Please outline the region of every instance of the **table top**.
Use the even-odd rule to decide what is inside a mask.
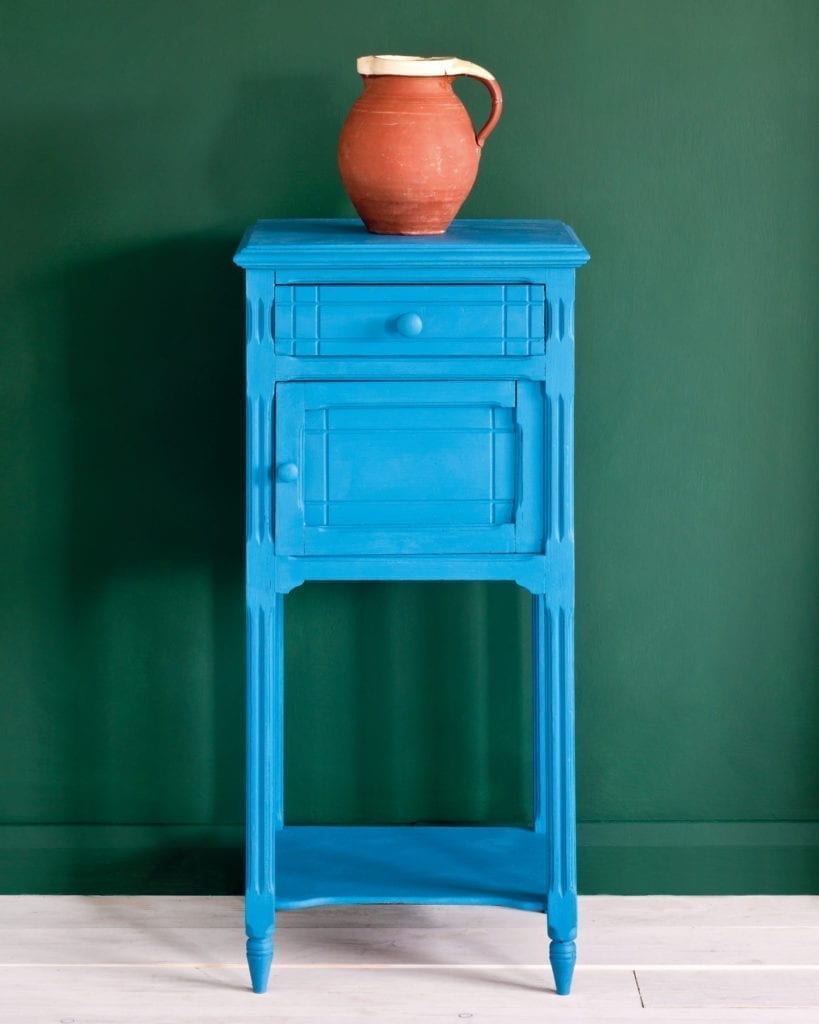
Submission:
[[[572,228],[558,220],[522,219],[475,219],[455,220],[445,234],[417,236],[380,235],[369,233],[358,219],[289,219],[261,220],[247,230],[233,260],[244,268],[278,268],[306,263],[327,265],[340,261],[382,266],[401,265],[414,260],[444,264],[466,261],[476,263],[498,260],[575,268],[587,262],[589,255]]]

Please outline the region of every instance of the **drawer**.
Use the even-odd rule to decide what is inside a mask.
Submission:
[[[304,356],[526,356],[543,354],[545,333],[545,298],[543,285],[516,284],[340,285],[297,285],[278,285],[275,290],[274,331],[276,352],[281,355]]]
[[[289,382],[276,386],[276,476],[275,541],[279,555],[341,555],[538,552],[542,549],[543,441],[543,409],[539,384],[525,381],[411,382]]]

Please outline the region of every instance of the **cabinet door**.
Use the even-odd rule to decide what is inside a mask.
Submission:
[[[494,553],[534,552],[542,550],[542,450],[543,418],[541,385],[529,381],[394,382],[283,383],[276,388],[276,546],[278,554],[295,555]]]

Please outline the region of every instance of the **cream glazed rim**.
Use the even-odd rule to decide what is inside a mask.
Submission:
[[[388,75],[408,77],[431,77],[467,75],[487,80],[494,81],[495,77],[488,70],[474,63],[455,57],[427,57],[383,54],[363,56],[357,59],[356,68],[358,73],[365,76],[383,76]]]

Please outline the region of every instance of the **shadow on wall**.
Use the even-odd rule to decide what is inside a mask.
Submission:
[[[230,264],[237,238],[185,238],[157,243],[73,266],[61,279],[66,292],[68,432],[65,445],[70,491],[63,556],[72,628],[76,685],[75,722],[64,722],[67,766],[81,780],[79,820],[200,824],[242,820],[241,689],[243,665],[242,569],[243,559],[243,306],[241,274]]]
[[[354,95],[337,95],[324,80],[271,78],[244,83],[216,135],[204,168],[180,148],[178,109],[158,118],[144,110],[77,123],[52,136],[36,165],[50,170],[32,233],[42,232],[51,218],[75,254],[91,247],[73,229],[115,211],[136,223],[139,209],[150,210],[141,237],[157,231],[182,179],[204,188],[235,230],[162,239],[68,262],[44,281],[52,309],[38,308],[28,337],[60,323],[65,347],[52,387],[65,405],[60,448],[67,504],[58,527],[67,612],[59,627],[60,721],[47,749],[54,803],[65,822],[229,827],[243,821],[243,475],[244,423],[242,274],[231,262],[242,228],[255,217],[351,215],[335,166],[336,137]],[[462,707],[461,685],[504,690],[504,673],[474,668],[480,651],[442,656],[454,616],[468,646],[474,633],[470,614],[487,602],[475,591],[473,604],[443,592],[440,607],[427,586],[397,590],[353,584],[371,612],[378,606],[381,637],[373,650],[372,623],[352,609],[331,622],[336,590],[320,586],[294,599],[288,629],[295,642],[291,659],[301,695],[294,711],[296,769],[310,761],[312,729],[325,729],[327,769],[297,784],[291,807],[302,816],[359,818],[375,804],[378,817],[447,817],[464,808],[461,795],[475,787],[470,771],[494,731],[484,719],[455,744]],[[146,839],[147,849],[123,832],[119,849],[81,857],[59,883],[74,891],[230,891],[241,889],[241,854],[228,837],[209,852],[204,835],[192,843],[171,833]],[[383,690],[383,677],[400,678],[401,693],[417,692],[410,724],[399,728],[402,713],[388,693],[364,721],[348,719],[345,737],[366,751],[349,766],[326,713],[329,690],[350,715],[350,690],[362,700]],[[491,747],[506,786],[518,787],[516,741],[524,696],[508,710],[507,739]],[[455,761],[465,767],[442,801],[429,798],[442,764]],[[495,805],[488,779],[467,814],[479,819]],[[430,649],[417,653],[405,617],[417,623]],[[430,736],[429,768],[418,762],[417,736]],[[372,770],[380,757],[389,765],[386,785],[376,785]],[[109,874],[94,884],[81,872],[107,862]],[[316,633],[322,633],[324,659],[312,660]],[[103,128],[112,145],[98,155],[96,142]],[[395,806],[409,779],[412,797],[406,806]],[[327,635],[334,630],[345,638],[340,653]],[[336,676],[322,670],[337,652]],[[517,603],[504,596],[501,604],[513,613]],[[340,775],[337,791],[327,780]]]
[[[161,229],[164,209],[175,224],[183,213],[170,199],[189,178],[194,210],[204,189],[237,228],[224,233],[167,238],[86,259],[74,259],[48,281],[59,295],[65,340],[67,504],[62,551],[72,651],[63,669],[70,698],[60,733],[65,742],[66,816],[73,821],[190,824],[241,822],[243,817],[242,688],[244,637],[242,585],[243,547],[244,311],[242,274],[231,260],[245,224],[258,216],[337,215],[345,199],[334,165],[339,118],[329,105],[330,86],[321,80],[273,78],[243,83],[216,132],[206,161],[185,149],[179,111],[132,111],[114,122],[110,153],[89,159],[108,115],[71,126],[70,136],[48,134],[55,209],[63,224],[90,224],[114,203],[116,211],[150,209],[143,234]],[[167,851],[157,875],[168,876]]]
[[[230,263],[236,240],[188,239],[153,244],[72,268],[66,276],[69,337],[68,371],[71,411],[72,496],[68,556],[75,600],[82,602],[86,591],[129,566],[202,558],[215,566],[241,563],[239,543],[242,535],[243,356],[241,279]]]
[[[239,88],[236,99],[212,153],[209,170],[210,184],[215,198],[222,207],[248,209],[248,221],[263,217],[334,217],[355,215],[340,181],[336,159],[338,137],[348,110],[360,89],[357,79],[351,79],[351,90],[342,90],[332,79],[313,76],[270,77],[245,81]]]
[[[70,334],[69,373],[73,415],[74,478],[70,551],[71,573],[81,599],[83,587],[118,572],[123,565],[205,558],[212,566],[241,566],[243,470],[243,281],[231,259],[239,239],[240,231],[225,237],[181,237],[127,250],[71,268],[66,277]],[[335,165],[335,145],[344,112],[336,110],[329,81],[314,77],[272,77],[243,82],[213,146],[206,174],[220,209],[252,208],[247,220],[263,216],[335,216],[347,209]]]
[[[8,211],[16,261],[10,358],[18,376],[31,379],[16,446],[17,491],[32,497],[29,532],[45,538],[34,561],[26,530],[18,524],[21,567],[33,579],[22,602],[27,621],[44,624],[36,642],[20,629],[13,635],[36,734],[16,759],[24,762],[40,820],[110,825],[157,824],[149,840],[125,830],[106,854],[64,850],[53,864],[45,853],[35,859],[36,887],[68,886],[68,890],[166,891],[190,869],[192,889],[217,876],[221,889],[241,889],[241,851],[223,847],[202,855],[164,827],[229,825],[243,820],[243,435],[244,423],[242,274],[231,261],[244,226],[258,216],[323,216],[349,212],[335,167],[335,142],[344,112],[333,109],[331,83],[318,79],[267,78],[242,83],[232,93],[135,105],[101,94],[97,104],[41,119],[2,119],[9,154],[1,176],[16,204]],[[228,225],[224,231],[167,237],[196,222]],[[12,524],[21,523],[19,508],[8,507]],[[85,864],[97,881],[78,878]],[[100,882],[100,864],[111,868]]]
[[[220,237],[192,235],[123,250],[70,268],[61,280],[67,296],[74,480],[69,555],[71,575],[81,601],[83,588],[120,571],[123,565],[205,558],[212,566],[241,565],[242,497],[244,311],[242,274],[231,262],[241,231]],[[335,166],[335,145],[343,114],[333,108],[331,85],[321,78],[274,77],[243,83],[212,149],[206,176],[221,209],[252,208],[248,221],[261,216],[335,216],[346,203]]]

